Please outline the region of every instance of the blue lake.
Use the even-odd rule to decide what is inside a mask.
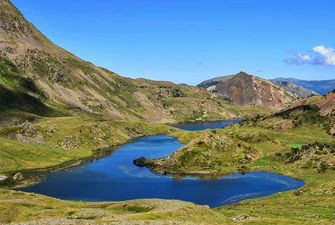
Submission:
[[[221,129],[226,127],[240,122],[240,120],[228,120],[224,121],[208,121],[190,122],[174,124],[171,124],[171,126],[184,130],[192,131],[196,131],[210,129]]]
[[[262,172],[256,172],[244,174],[231,174],[218,179],[211,180],[194,177],[186,177],[182,179],[175,179],[172,177],[155,174],[146,168],[139,168],[133,164],[133,160],[143,156],[147,158],[155,158],[168,156],[183,145],[174,138],[163,135],[158,135],[135,139],[130,143],[120,147],[109,156],[101,159],[92,161],[83,165],[62,171],[46,173],[40,173],[44,178],[41,183],[21,189],[22,191],[38,193],[62,199],[69,200],[98,201],[116,201],[148,198],[177,199],[216,207],[222,205],[235,203],[242,200],[247,199],[270,195],[274,193],[296,189],[304,185],[302,181],[289,177],[277,174]]]

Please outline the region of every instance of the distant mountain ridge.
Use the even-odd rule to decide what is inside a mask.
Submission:
[[[276,78],[272,80],[278,82],[288,82],[293,83],[306,89],[312,90],[313,91],[321,95],[324,95],[335,89],[335,79],[331,80],[314,80],[310,81],[297,79],[293,78]]]
[[[277,85],[282,87],[283,88],[287,91],[301,98],[304,98],[309,97],[315,95],[319,95],[318,93],[312,90],[307,89],[294,83],[287,81],[283,81],[269,80],[272,82]]]
[[[216,92],[225,96],[231,99],[235,103],[241,105],[255,105],[269,108],[278,109],[282,109],[287,107],[298,99],[298,96],[277,85],[270,81],[261,78],[256,76],[250,75],[244,72],[239,73],[234,75],[218,77],[205,81],[198,85],[199,87],[206,88],[210,91]]]

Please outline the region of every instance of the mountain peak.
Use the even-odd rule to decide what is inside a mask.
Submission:
[[[238,73],[234,75],[240,75],[253,76],[243,71],[241,71]]]
[[[27,21],[21,12],[8,0],[0,0],[0,49],[7,49],[8,53],[15,53],[15,47],[24,48],[37,48],[45,50],[47,49],[50,50],[61,50],[61,48],[54,48],[53,43],[40,32],[34,25]],[[12,47],[14,43],[14,48]]]
[[[216,77],[202,82],[196,86],[203,88],[208,88],[212,86],[214,86],[220,82],[227,80],[235,76],[253,76],[243,71],[239,71],[241,72],[235,74],[223,76]]]
[[[233,75],[214,78],[210,80],[205,81],[197,86],[202,87],[209,88],[214,91],[231,99],[235,103],[241,105],[256,105],[276,109],[282,109],[288,106],[296,100],[297,100],[297,97],[290,93],[285,91],[284,89],[269,81],[259,77],[251,75],[243,71]]]

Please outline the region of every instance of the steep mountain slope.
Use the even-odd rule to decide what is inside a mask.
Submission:
[[[227,76],[223,76],[217,77],[204,81],[196,86],[199,86],[197,87],[205,88],[209,88],[209,87],[217,85],[219,83],[229,79],[233,77],[235,75],[229,75]]]
[[[300,86],[294,83],[286,81],[281,81],[271,80],[273,83],[281,87],[286,90],[286,91],[291,93],[297,96],[297,97],[304,98],[309,97],[315,95],[319,95],[319,94],[313,91]]]
[[[296,96],[269,81],[256,77],[243,72],[241,72],[235,75],[226,77],[222,77],[215,80],[216,83],[215,86],[208,87],[208,90],[214,91],[227,97],[231,99],[235,103],[241,105],[256,105],[276,109],[282,109],[288,106],[298,99]],[[206,86],[210,83],[208,81],[200,85],[202,86]]]
[[[229,118],[243,116],[243,111],[249,113],[248,109],[243,109],[241,114],[238,107],[231,104],[219,96],[207,93],[197,88],[185,85],[178,85],[168,82],[158,82],[141,79],[135,80],[126,78],[82,60],[61,48],[55,45],[36,29],[32,24],[28,22],[9,0],[0,0],[0,91],[1,95],[0,104],[2,111],[19,111],[43,115],[50,115],[61,112],[54,110],[70,113],[78,109],[90,114],[102,114],[114,119],[149,120],[147,121],[168,122],[184,120]]]
[[[282,82],[288,82],[293,83],[297,85],[313,91],[321,95],[324,95],[331,91],[335,88],[335,80],[319,80],[311,81],[301,80],[293,78],[277,78],[272,80]]]

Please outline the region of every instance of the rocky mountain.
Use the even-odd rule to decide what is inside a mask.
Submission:
[[[285,89],[271,82],[255,76],[250,75],[244,72],[241,72],[237,74],[230,76],[215,78],[211,80],[206,81],[199,85],[201,87],[207,87],[207,89],[213,92],[218,93],[227,97],[231,99],[235,103],[241,105],[255,105],[269,108],[278,109],[282,109],[287,107],[298,99],[298,97]]]
[[[293,78],[277,78],[272,80],[275,80],[273,81],[284,83],[282,82],[287,82],[295,84],[309,90],[311,90],[321,95],[324,95],[331,91],[335,88],[335,80],[319,80],[311,81],[301,80]]]
[[[283,89],[299,98],[305,98],[314,95],[318,95],[318,93],[309,89],[303,87],[293,82],[283,79],[275,79],[273,80],[269,80],[272,82],[276,85],[282,87]],[[235,75],[231,75],[227,76],[222,76],[207,80],[197,85],[198,87],[205,88],[210,90],[214,89],[216,85],[229,79],[233,77]]]
[[[9,0],[0,0],[0,104],[1,112],[21,112],[27,114],[49,115],[79,112],[83,112],[94,115],[106,115],[111,118],[116,119],[147,120],[147,121],[168,122],[184,120],[207,119],[238,117],[253,111],[244,110],[228,102],[220,96],[212,94],[195,87],[174,84],[170,82],[161,82],[142,79],[129,79],[102,68],[96,66],[79,58],[54,44],[49,40],[30,23],[24,17]]]

